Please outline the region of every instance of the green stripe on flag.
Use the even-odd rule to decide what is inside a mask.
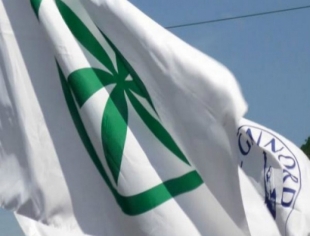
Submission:
[[[166,181],[146,191],[136,195],[128,197],[119,196],[120,204],[122,208],[123,212],[129,215],[136,215],[141,214],[156,207],[172,198],[184,193],[191,191],[195,189],[201,185],[204,182],[196,171],[192,171],[180,177]]]
[[[40,6],[42,2],[42,0],[30,0],[32,7],[37,17],[38,17],[38,14]]]
[[[103,49],[101,45],[93,35],[89,29],[87,27],[71,9],[64,3],[60,0],[55,1],[60,12],[64,20],[71,31],[72,33],[81,44],[96,58],[114,75],[116,75],[116,71],[114,68],[113,64],[105,50]]]

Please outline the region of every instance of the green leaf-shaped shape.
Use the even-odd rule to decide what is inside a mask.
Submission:
[[[102,131],[102,141],[106,159],[109,167],[111,171],[115,182],[117,183],[123,154],[125,143],[127,131],[128,115],[128,110],[125,96],[124,91],[120,86],[116,86],[110,95],[110,97],[107,102],[103,115],[101,133]]]

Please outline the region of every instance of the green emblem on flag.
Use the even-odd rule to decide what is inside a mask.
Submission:
[[[196,171],[191,171],[181,176],[166,181],[142,192],[132,196],[123,196],[118,192],[117,188],[119,176],[121,172],[121,166],[128,128],[128,121],[129,117],[128,108],[129,102],[144,124],[160,143],[182,162],[189,166],[190,165],[184,154],[168,132],[161,123],[149,94],[146,88],[137,74],[126,60],[108,38],[101,32],[102,37],[105,39],[114,52],[116,60],[115,66],[108,54],[92,33],[73,11],[64,3],[60,0],[55,1],[64,20],[74,36],[86,50],[87,50],[108,70],[106,71],[96,68],[85,68],[74,71],[66,79],[58,65],[62,85],[69,109],[80,136],[86,148],[98,170],[112,192],[116,200],[122,209],[126,214],[133,215],[140,214],[156,207],[168,200],[176,196],[194,189],[201,185],[203,181]],[[102,116],[101,127],[101,137],[104,153],[108,167],[111,172],[113,179],[109,178],[105,169],[93,146],[93,145],[87,133],[78,111],[97,91],[108,86],[113,87],[105,106]],[[138,100],[136,95],[144,99],[151,108],[153,114]],[[78,105],[75,105],[75,100]]]

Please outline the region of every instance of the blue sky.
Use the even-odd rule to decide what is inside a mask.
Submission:
[[[310,134],[310,34],[309,30],[310,20],[310,8],[301,10],[241,19],[173,29],[171,31],[193,46],[213,57],[230,69],[235,76],[239,83],[249,107],[246,117],[278,132],[300,146]],[[309,1],[269,1],[265,0],[259,1],[232,1],[226,0],[210,1],[194,0],[190,1],[180,0],[158,0],[151,4],[147,1],[139,0],[130,1],[163,26],[179,25],[178,24],[216,19],[302,6],[310,5]]]
[[[175,34],[193,46],[218,60],[232,71],[239,83],[249,107],[246,117],[278,132],[300,146],[310,134],[310,9],[308,9],[248,18],[181,28],[170,30]],[[160,24],[165,26],[230,17],[268,11],[310,5],[309,0],[289,1],[277,0],[245,1],[237,0],[233,1],[227,0],[208,1],[198,0],[187,1],[183,0],[158,0],[154,1],[136,0],[131,0],[131,2]],[[0,230],[2,236],[23,236],[12,214],[0,209]]]

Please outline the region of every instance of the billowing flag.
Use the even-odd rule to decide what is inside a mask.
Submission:
[[[16,214],[15,215],[17,220],[22,229],[26,236],[92,236],[81,233],[73,232],[71,230],[67,229],[61,229],[57,227],[47,225],[22,215]]]
[[[238,173],[238,150],[235,145],[235,133],[238,121],[244,114],[246,106],[235,80],[228,70],[214,60],[192,48],[155,23],[126,1],[120,0],[93,1],[61,0],[33,0],[29,1],[0,0],[0,142],[0,205],[27,217],[19,219],[24,229],[48,235],[56,229],[76,235],[238,235],[249,234],[256,227],[255,235],[266,235],[266,228],[261,228],[248,224],[243,206]],[[261,221],[272,235],[277,235],[277,229],[266,209],[261,208]],[[248,194],[259,197],[249,183]],[[25,222],[29,222],[30,228],[25,227]]]
[[[308,159],[302,151],[292,143],[282,136],[275,132],[263,126],[242,118],[237,134],[240,160],[240,166],[262,197],[262,203],[267,207],[277,224],[281,235],[310,235],[310,206],[309,202],[310,196],[310,163]],[[255,217],[249,217],[248,221],[256,221]],[[244,194],[248,190],[244,188],[242,190]],[[247,212],[247,206],[245,208]]]

